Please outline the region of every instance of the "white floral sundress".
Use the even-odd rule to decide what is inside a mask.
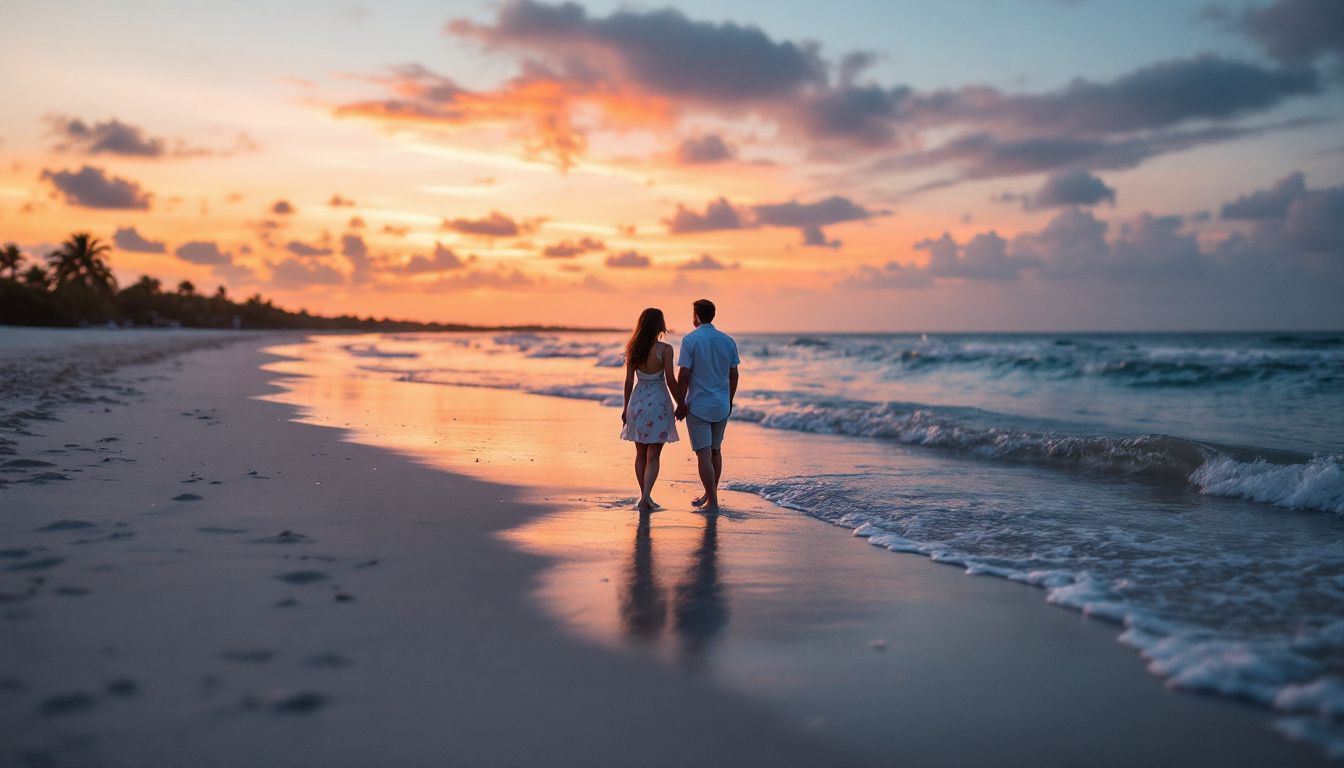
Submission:
[[[673,400],[664,382],[664,373],[661,369],[656,373],[651,374],[635,369],[637,379],[629,400],[626,422],[620,433],[620,439],[646,444],[678,442],[679,437],[674,416]]]

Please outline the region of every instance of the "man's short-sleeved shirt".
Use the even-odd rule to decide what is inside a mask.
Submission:
[[[690,412],[702,420],[715,422],[727,419],[730,412],[729,379],[729,369],[740,365],[736,342],[709,323],[704,323],[682,339],[678,365],[693,372],[686,399],[686,403]]]

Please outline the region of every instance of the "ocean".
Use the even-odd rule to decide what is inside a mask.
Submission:
[[[754,493],[784,508],[849,529],[874,545],[960,565],[967,571],[1034,585],[1052,603],[1119,623],[1121,641],[1143,654],[1151,670],[1174,687],[1249,700],[1279,711],[1278,728],[1335,756],[1344,756],[1344,334],[739,334],[743,381],[733,418],[779,432],[781,440],[807,441],[816,432],[852,442],[843,460],[819,450],[815,461],[727,476],[729,489]],[[356,374],[422,386],[443,385],[498,388],[545,396],[586,399],[620,407],[622,334],[478,333],[315,337],[313,342]],[[927,456],[916,464],[890,462],[881,448],[892,443]]]

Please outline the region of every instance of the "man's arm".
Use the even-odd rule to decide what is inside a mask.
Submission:
[[[729,368],[729,389],[730,411],[731,411],[738,387],[739,379],[739,374],[738,367],[735,365]]]
[[[678,404],[675,413],[677,419],[684,419],[688,411],[688,407],[686,404],[686,396],[691,382],[692,372],[690,368],[684,367],[679,368],[677,383],[677,400]]]

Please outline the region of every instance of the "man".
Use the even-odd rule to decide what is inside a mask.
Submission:
[[[696,328],[683,338],[680,351],[678,383],[682,405],[676,409],[676,419],[685,419],[692,449],[697,455],[699,475],[704,487],[704,495],[693,502],[693,506],[702,506],[708,512],[718,512],[718,485],[722,472],[721,445],[737,388],[739,357],[735,341],[712,325],[716,312],[714,304],[705,298],[693,303],[693,322]]]

